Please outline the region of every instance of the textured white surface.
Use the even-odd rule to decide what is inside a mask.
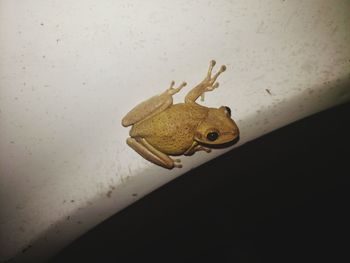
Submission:
[[[123,115],[139,102],[164,90],[173,78],[178,83],[183,80],[188,82],[187,90],[203,78],[210,59],[216,59],[219,64],[226,64],[228,69],[221,78],[219,89],[207,94],[204,104],[212,107],[226,105],[231,107],[233,116],[241,130],[241,144],[293,121],[350,99],[349,81],[350,77],[350,2],[346,0],[272,1],[249,0],[245,1],[156,1],[94,1],[90,0],[62,1],[45,0],[29,1],[0,0],[0,207],[0,260],[14,259],[25,260],[35,257],[39,261],[44,259],[96,224],[158,187],[190,169],[228,150],[215,150],[212,154],[198,153],[191,157],[182,157],[184,168],[169,171],[147,162],[125,145],[128,131],[119,124]],[[177,102],[183,99],[186,90],[174,97]]]

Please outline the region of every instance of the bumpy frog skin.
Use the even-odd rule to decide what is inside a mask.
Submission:
[[[143,102],[138,105],[127,114],[122,120],[123,127],[132,126],[126,143],[144,158],[153,163],[168,169],[176,167],[181,168],[182,166],[179,159],[171,159],[169,155],[177,156],[182,155],[191,155],[198,151],[203,150],[209,153],[211,150],[207,147],[229,143],[236,139],[239,135],[239,130],[236,124],[231,118],[231,111],[229,107],[223,106],[219,108],[210,108],[197,104],[195,101],[200,97],[204,98],[204,93],[213,90],[220,85],[216,81],[220,74],[226,70],[226,66],[222,66],[216,74],[211,73],[216,63],[213,59],[210,63],[208,72],[204,80],[191,90],[188,93],[185,98],[185,103],[173,104],[173,100],[172,96],[180,91],[186,84],[184,81],[179,87],[174,88],[175,83],[173,80],[170,86],[166,91]]]

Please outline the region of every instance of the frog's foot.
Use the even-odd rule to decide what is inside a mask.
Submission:
[[[218,71],[214,74],[212,72],[214,67],[216,63],[213,59],[210,63],[207,75],[203,81],[201,82],[187,94],[185,100],[187,103],[194,102],[199,96],[203,102],[204,98],[204,93],[216,89],[219,85],[218,81],[217,83],[216,81],[220,74],[224,72],[226,70],[226,66],[222,65]]]
[[[172,81],[169,88],[168,87],[167,91],[169,95],[173,95],[179,92],[182,88],[186,86],[187,84],[186,82],[182,82],[178,88],[174,88],[175,82],[176,81]]]
[[[211,60],[210,63],[207,75],[205,79],[202,82],[205,87],[205,88],[202,94],[201,95],[201,101],[204,101],[204,97],[205,92],[211,91],[217,88],[218,88],[219,84],[218,82],[215,82],[221,73],[222,73],[226,70],[226,66],[224,65],[221,66],[218,72],[213,75],[212,76],[212,71],[216,63],[215,60]]]
[[[182,168],[181,159],[176,159],[172,160],[174,161],[174,167],[181,168]]]
[[[127,144],[144,158],[149,161],[153,163],[168,169],[171,169],[175,167],[180,168],[183,166],[179,164],[180,160],[178,159],[173,160],[167,155],[154,148],[153,146],[148,143],[146,139],[142,138],[128,138],[127,140]]]
[[[222,65],[217,73],[212,76],[212,71],[215,65],[216,65],[216,61],[215,60],[211,60],[210,63],[207,75],[205,79],[206,81],[210,81],[210,82],[214,83],[216,79],[217,79],[220,74],[226,70],[226,66],[224,65]]]
[[[212,152],[211,151],[211,149],[206,147],[204,147],[200,145],[198,145],[198,147],[197,145],[195,149],[196,153],[198,151],[204,151],[208,153]]]
[[[215,84],[211,86],[207,86],[205,90],[206,91],[202,93],[200,97],[201,97],[201,101],[204,101],[205,97],[205,92],[212,91],[217,88],[219,87],[219,83],[217,81]]]
[[[196,152],[199,151],[204,151],[208,153],[212,152],[210,151],[212,150],[208,148],[198,144],[197,142],[193,142],[192,146],[183,154],[186,155],[192,155]]]

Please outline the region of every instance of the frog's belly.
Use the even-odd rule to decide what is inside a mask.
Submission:
[[[191,134],[184,134],[183,132],[179,131],[177,133],[172,136],[147,136],[145,139],[154,147],[160,151],[168,155],[181,155],[188,150],[191,146],[193,142],[193,135]]]

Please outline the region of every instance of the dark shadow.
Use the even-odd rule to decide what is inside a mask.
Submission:
[[[101,224],[80,238],[55,257],[51,262],[222,262],[315,262],[320,260],[331,262],[348,262],[350,258],[348,252],[349,220],[348,209],[350,198],[349,186],[350,130],[349,124],[350,103],[320,113],[273,132],[221,156],[187,173],[147,196]]]

